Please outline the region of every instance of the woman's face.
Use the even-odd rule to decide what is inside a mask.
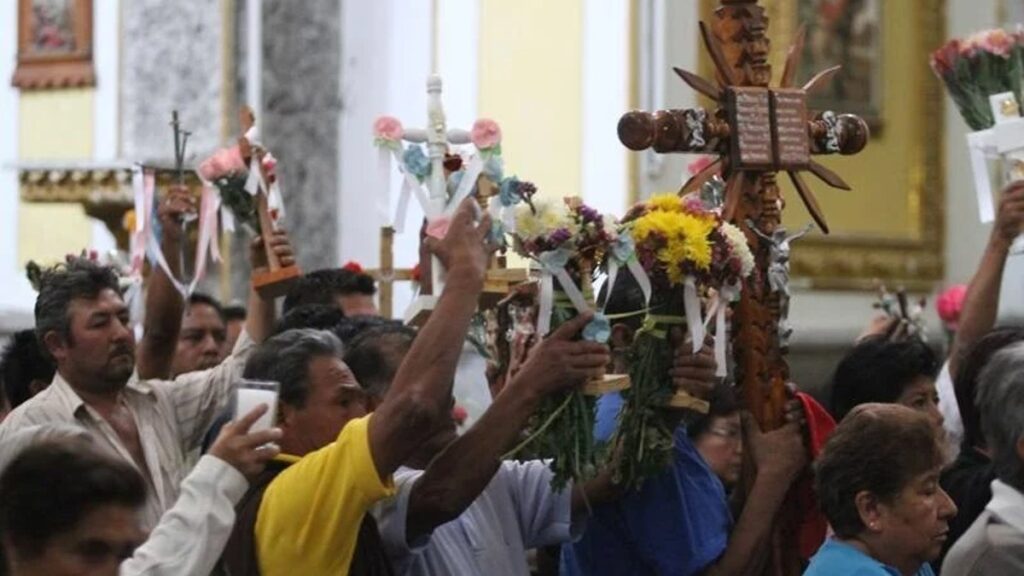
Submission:
[[[948,535],[948,522],[957,512],[956,506],[939,484],[940,467],[936,468],[913,478],[891,503],[879,503],[877,519],[868,520],[869,530],[874,529],[882,542],[887,542],[905,558],[908,565],[919,565],[937,558]]]
[[[711,469],[720,479],[727,488],[734,486],[738,481],[741,474],[743,449],[742,426],[740,416],[737,412],[731,415],[713,417],[707,429],[695,439],[695,446],[700,454]]]
[[[909,385],[905,387],[901,395],[897,398],[896,403],[909,407],[926,415],[942,438],[946,437],[943,427],[944,419],[939,409],[939,399],[934,380],[925,376],[920,376]]]

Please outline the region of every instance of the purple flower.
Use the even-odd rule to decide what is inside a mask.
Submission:
[[[549,239],[554,245],[558,245],[563,243],[571,239],[572,235],[570,231],[564,228],[560,228],[551,233]]]
[[[584,204],[579,206],[579,213],[584,222],[592,222],[600,220],[600,213],[595,209]]]

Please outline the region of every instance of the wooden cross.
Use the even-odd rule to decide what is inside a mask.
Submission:
[[[394,239],[395,229],[389,226],[385,226],[380,229],[380,265],[378,269],[368,270],[367,273],[377,281],[378,286],[379,308],[381,316],[389,319],[393,317],[394,296],[393,291],[395,282],[414,281],[414,269],[408,268],[395,269],[394,264]]]
[[[770,246],[751,230],[749,222],[764,234],[771,235],[781,226],[782,200],[776,178],[779,171],[787,172],[804,204],[825,234],[829,229],[825,216],[800,172],[807,170],[833,187],[850,189],[838,175],[813,160],[812,154],[854,154],[865,148],[869,135],[867,124],[856,116],[827,112],[810,116],[805,97],[828,82],[839,68],[831,68],[818,74],[800,88],[794,88],[804,41],[802,30],[788,53],[779,88],[768,88],[772,70],[767,60],[770,43],[766,36],[767,18],[756,0],[722,0],[711,26],[701,22],[701,35],[717,71],[716,83],[681,69],[674,70],[691,87],[715,101],[718,109],[661,110],[653,113],[633,110],[622,117],[617,130],[622,143],[633,150],[652,148],[658,152],[695,152],[719,155],[719,159],[687,181],[680,194],[694,190],[719,171],[727,181],[723,217],[743,229],[753,249],[758,272],[745,282],[734,318],[733,342],[737,366],[737,377],[746,404],[765,431],[782,426],[789,369],[779,342],[780,294],[768,285],[768,270],[771,263]],[[789,540],[784,546],[777,546],[770,572],[774,574],[799,574],[792,519],[782,519],[776,541]]]
[[[274,220],[270,214],[267,192],[261,187],[256,196],[256,209],[267,262],[268,272],[252,275],[252,285],[262,296],[272,298],[282,296],[286,293],[290,284],[303,274],[297,265],[283,266],[271,245],[272,233],[275,229]],[[243,135],[238,140],[239,150],[247,165],[255,154],[257,170],[260,170],[263,181],[268,183],[268,177],[261,161],[267,152],[264,148],[249,141],[245,135],[255,124],[255,117],[250,107],[246,106],[241,111],[240,122]]]

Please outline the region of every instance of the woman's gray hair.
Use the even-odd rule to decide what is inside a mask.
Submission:
[[[995,470],[999,479],[1020,491],[1024,491],[1024,463],[1018,453],[1017,442],[1024,437],[1024,341],[1007,347],[994,354],[988,364],[981,372],[976,393],[975,400],[981,415],[981,424],[989,447],[992,451]]]
[[[278,382],[280,386],[279,396],[282,403],[301,408],[305,403],[308,393],[308,366],[313,357],[332,356],[341,359],[343,354],[343,346],[340,340],[330,332],[311,329],[293,329],[274,336],[263,342],[247,361],[244,372],[244,378]]]

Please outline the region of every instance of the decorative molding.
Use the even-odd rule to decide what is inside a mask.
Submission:
[[[24,90],[91,86],[95,85],[95,72],[92,59],[92,49],[93,17],[92,0],[67,0],[66,29],[62,31],[70,36],[71,45],[65,48],[56,46],[51,49],[40,49],[35,41],[38,36],[39,23],[34,16],[35,3],[31,0],[19,0],[17,67],[12,78],[12,85]]]

